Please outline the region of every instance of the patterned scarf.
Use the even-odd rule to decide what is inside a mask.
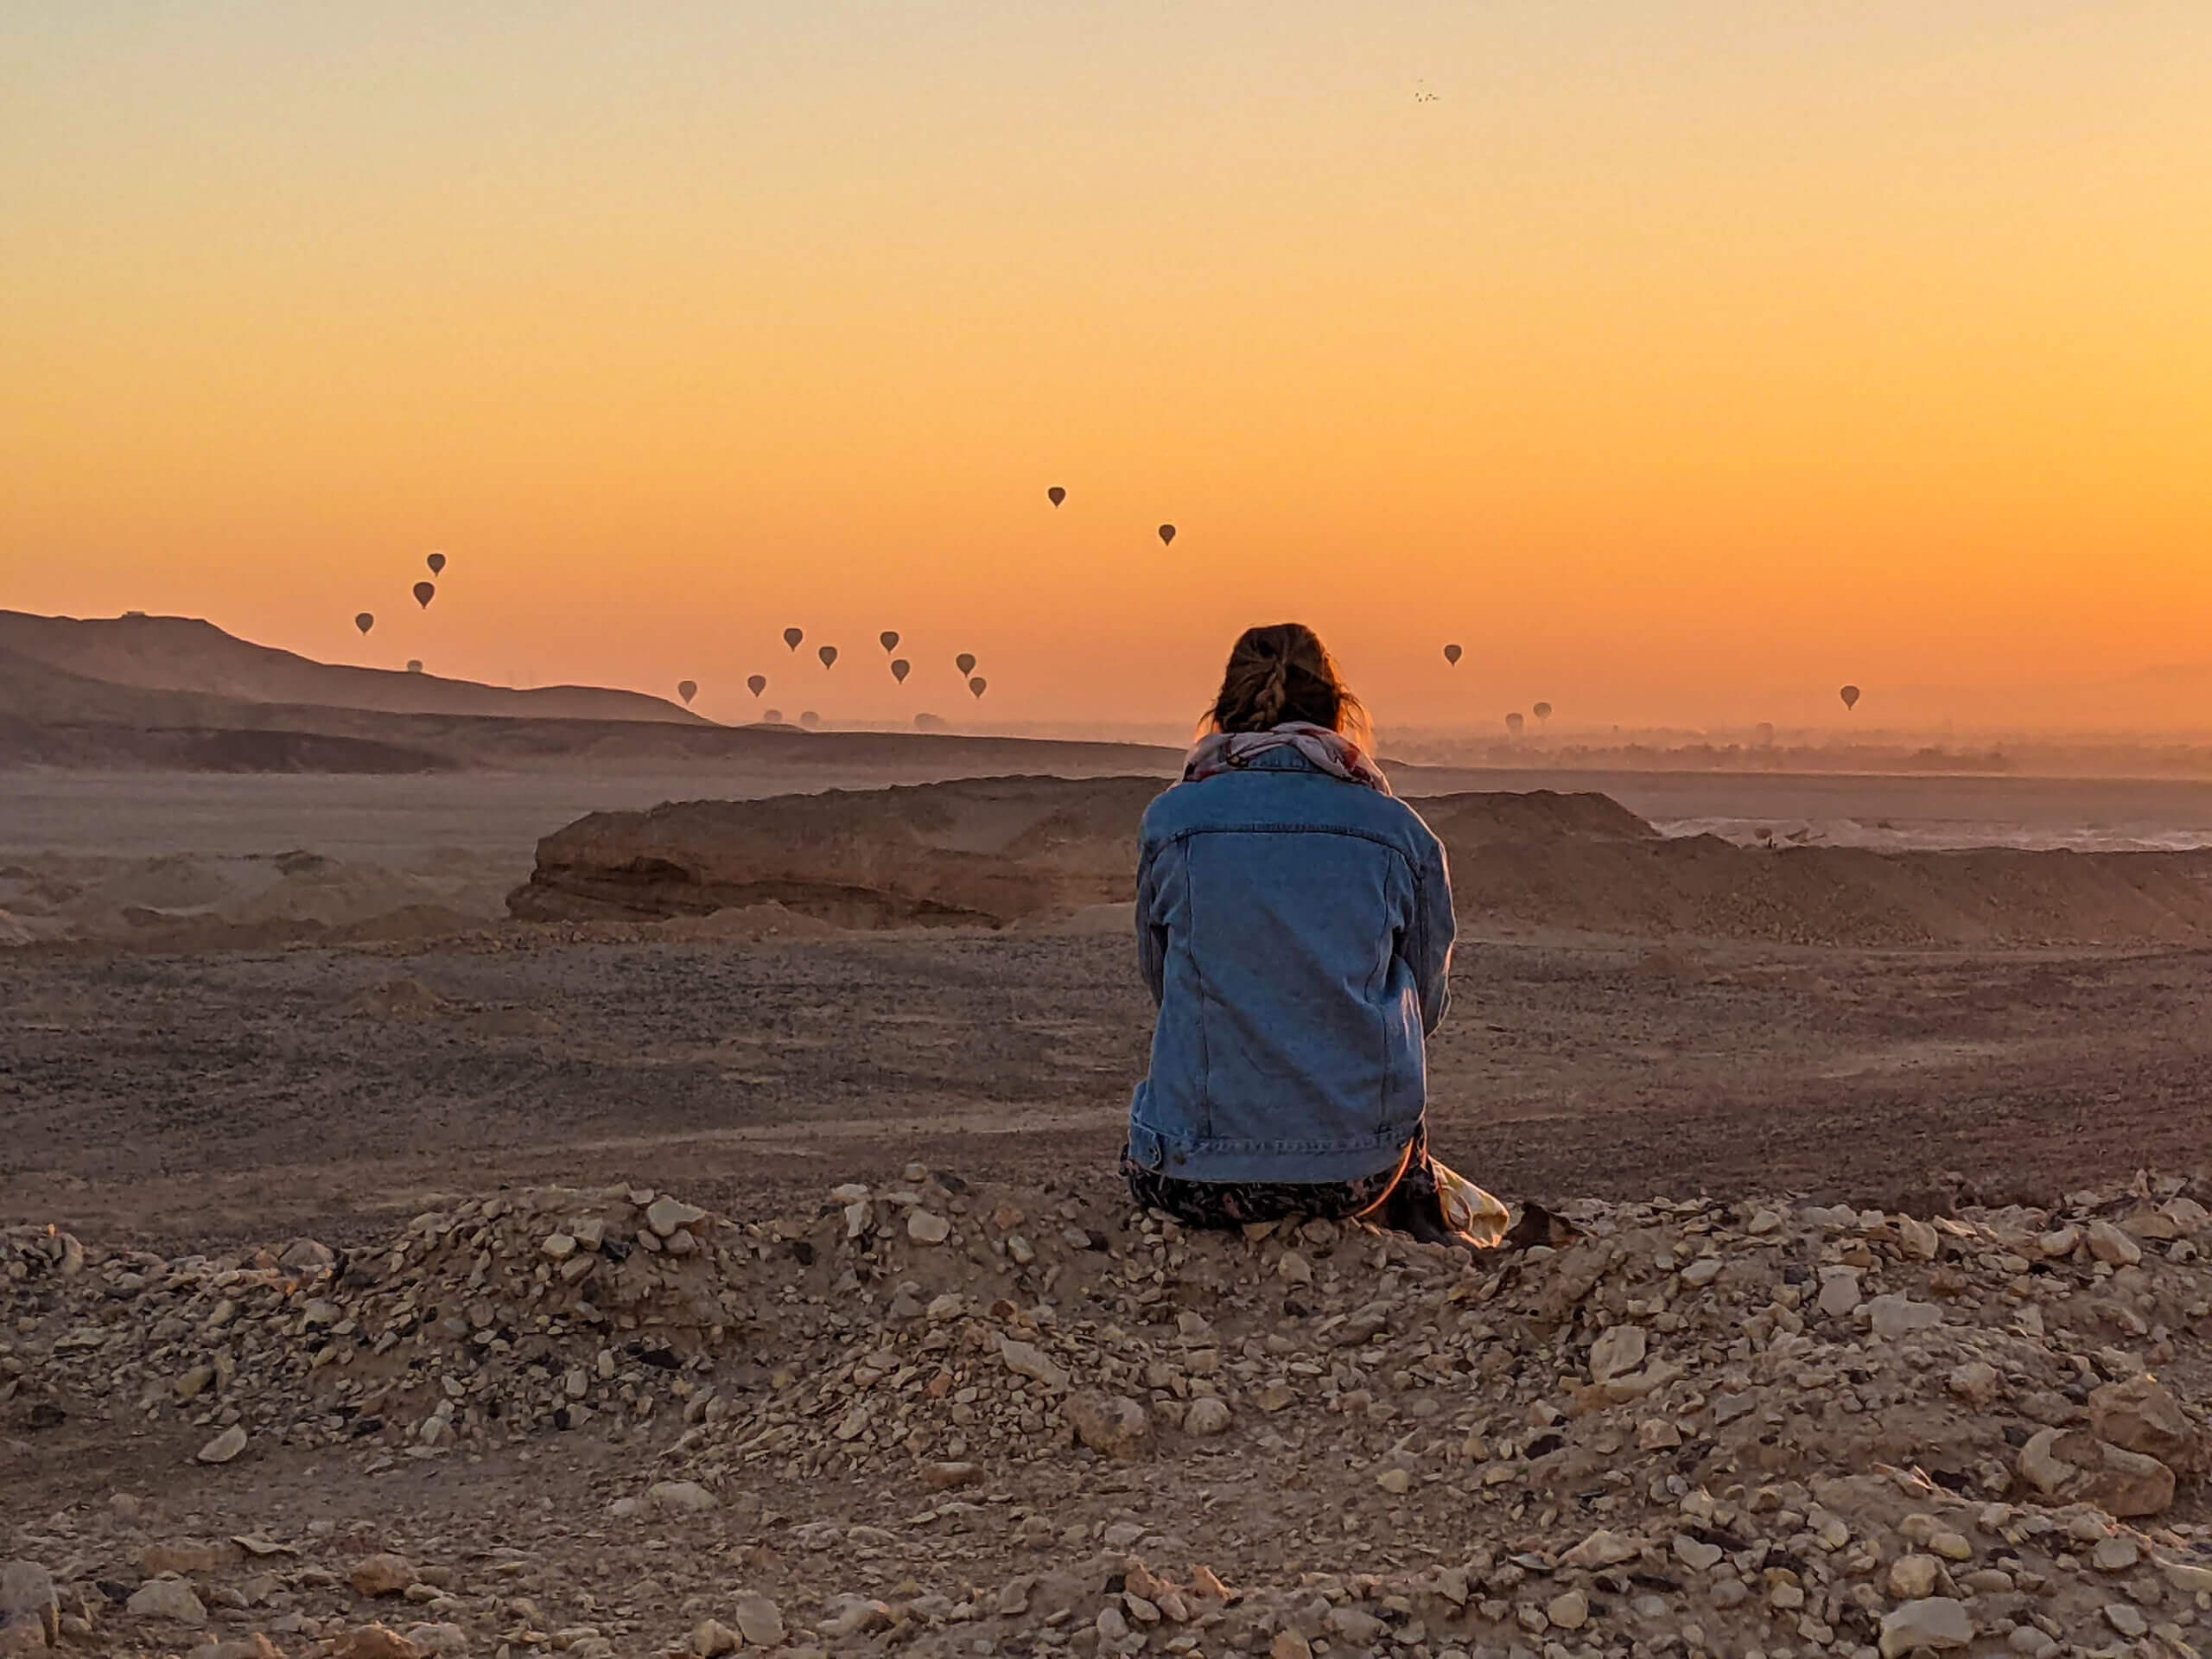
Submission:
[[[1200,739],[1186,753],[1182,781],[1195,782],[1245,767],[1259,754],[1293,747],[1316,767],[1335,778],[1391,795],[1390,784],[1372,760],[1355,743],[1338,732],[1309,722],[1284,722],[1266,732],[1215,733]]]

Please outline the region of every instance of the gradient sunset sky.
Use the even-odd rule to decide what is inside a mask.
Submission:
[[[1186,717],[1239,626],[1295,615],[1320,626],[1386,723],[1478,720],[1548,697],[1569,721],[1841,720],[1835,688],[2042,686],[2212,657],[2212,5],[2036,0],[1154,3],[160,4],[54,0],[0,16],[0,607],[85,613],[183,612],[310,655],[505,679],[701,683],[707,713],[743,717],[747,672],[776,677],[766,702],[851,717],[967,712],[950,658],[972,649],[992,681],[987,718]],[[846,652],[835,675],[777,640],[792,623]],[[427,615],[406,596],[433,548],[453,563]],[[895,689],[874,636],[899,629],[918,672]]]

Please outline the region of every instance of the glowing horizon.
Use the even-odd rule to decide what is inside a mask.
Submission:
[[[1450,723],[1548,698],[1568,721],[1841,722],[1834,688],[1955,686],[2032,701],[2212,655],[2212,14],[2158,4],[1587,5],[1220,7],[1172,17],[948,2],[924,10],[667,6],[649,31],[586,12],[385,6],[375,28],[262,5],[206,16],[92,3],[0,25],[0,184],[11,207],[0,286],[1,607],[72,613],[174,611],[312,656],[485,678],[701,687],[701,712],[741,718],[746,674],[811,668],[820,692],[766,700],[849,720],[969,713],[949,659],[976,651],[1004,721],[1185,719],[1240,626],[1298,615],[1321,629],[1386,724]],[[845,652],[831,676],[777,639],[793,623]],[[406,596],[434,547],[453,560],[427,614]],[[874,639],[895,627],[917,675],[895,688]]]

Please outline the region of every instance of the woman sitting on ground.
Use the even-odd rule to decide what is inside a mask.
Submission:
[[[1395,798],[1367,751],[1368,722],[1316,635],[1301,624],[1250,628],[1235,644],[1220,690],[1177,785],[1154,801],[1142,821],[1136,918],[1141,969],[1159,1009],[1149,1075],[1135,1090],[1123,1171],[1138,1202],[1197,1226],[1222,1226],[1281,1219],[1364,1217],[1431,1242],[1498,1243],[1507,1219],[1503,1205],[1428,1156],[1424,1041],[1445,1015],[1454,923],[1444,849],[1415,812]]]

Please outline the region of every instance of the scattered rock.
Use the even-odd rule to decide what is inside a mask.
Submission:
[[[1965,1605],[1955,1598],[1929,1597],[1905,1602],[1886,1614],[1881,1621],[1879,1650],[1884,1659],[1899,1659],[1918,1649],[1942,1650],[1970,1646],[1976,1634],[1974,1624]]]
[[[245,1427],[234,1425],[225,1429],[202,1446],[196,1454],[197,1460],[202,1464],[220,1465],[232,1461],[243,1452],[248,1442],[248,1436]]]
[[[2148,1374],[2106,1383],[2092,1392],[2089,1402],[2091,1432],[2108,1444],[2156,1459],[2184,1477],[2207,1472],[2206,1436],[2167,1389]]]
[[[1914,1554],[1904,1556],[1892,1563],[1888,1574],[1888,1585],[1891,1595],[1900,1601],[1914,1601],[1931,1597],[1940,1580],[1942,1570],[1940,1562],[1930,1554]]]
[[[1185,1417],[1184,1427],[1187,1433],[1198,1436],[1211,1436],[1221,1433],[1230,1427],[1232,1417],[1227,1402],[1215,1396],[1205,1396],[1193,1402]]]
[[[785,1639],[785,1624],[776,1602],[763,1594],[750,1592],[739,1594],[733,1606],[733,1619],[746,1644],[765,1649],[780,1646]]]
[[[1643,1363],[1648,1346],[1648,1333],[1641,1325],[1624,1325],[1609,1327],[1592,1343],[1589,1358],[1590,1374],[1593,1382],[1605,1382],[1633,1370]]]
[[[1082,1443],[1095,1451],[1114,1459],[1127,1460],[1141,1457],[1151,1442],[1152,1424],[1149,1414],[1136,1400],[1087,1390],[1071,1396],[1063,1409]]]
[[[134,1617],[160,1619],[197,1628],[207,1624],[207,1610],[188,1583],[180,1579],[164,1578],[149,1580],[128,1598],[125,1611]]]
[[[365,1556],[354,1565],[347,1578],[357,1595],[370,1599],[402,1595],[418,1580],[417,1570],[411,1562],[397,1554],[381,1553]]]
[[[672,1238],[679,1230],[695,1227],[708,1217],[704,1210],[665,1195],[654,1199],[646,1208],[645,1217],[646,1225],[655,1236],[664,1239]]]
[[[702,1513],[719,1508],[719,1501],[712,1492],[697,1482],[688,1480],[655,1482],[648,1490],[647,1496],[658,1509],[667,1514]]]
[[[2099,1219],[2091,1223],[2087,1230],[2087,1243],[2091,1255],[2099,1261],[2113,1266],[2133,1266],[2142,1260],[2142,1249],[2135,1240],[2107,1220]]]
[[[427,1659],[422,1649],[408,1638],[378,1622],[353,1628],[340,1634],[331,1644],[330,1659]]]

